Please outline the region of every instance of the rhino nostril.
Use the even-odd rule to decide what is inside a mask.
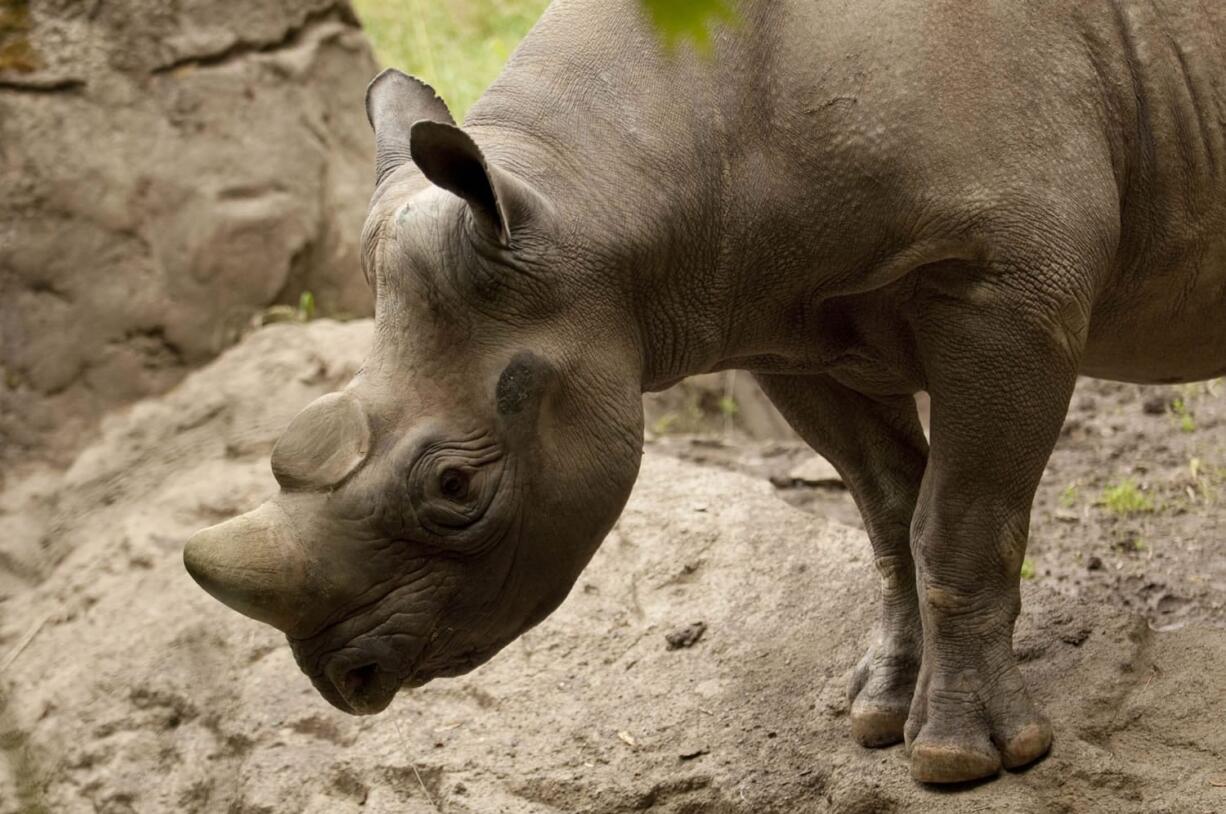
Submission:
[[[346,699],[355,700],[364,698],[375,682],[378,674],[378,666],[374,663],[369,663],[349,670],[341,677],[341,685],[338,689]]]
[[[402,682],[396,673],[379,666],[377,662],[372,661],[349,668],[342,663],[333,663],[325,670],[326,682],[330,687],[323,693],[334,705],[351,714],[366,715],[377,713],[386,708],[401,687]]]

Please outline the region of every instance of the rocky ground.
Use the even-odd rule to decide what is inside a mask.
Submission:
[[[622,520],[558,613],[473,674],[405,694],[378,718],[352,719],[324,704],[294,666],[283,638],[211,601],[182,571],[180,547],[191,530],[256,505],[274,489],[266,458],[277,432],[303,404],[344,382],[361,363],[370,324],[322,322],[266,327],[164,396],[112,415],[67,472],[29,469],[7,479],[0,501],[0,812],[456,812],[524,814],[631,812],[1226,812],[1226,585],[1221,506],[1224,398],[1209,386],[1149,390],[1090,382],[1083,385],[1036,505],[1017,649],[1028,682],[1056,725],[1053,755],[1031,769],[967,788],[935,791],[912,783],[901,748],[866,751],[849,740],[843,684],[869,635],[876,589],[866,544],[847,496],[766,414],[751,420],[746,385],[716,381],[714,418],[681,427],[699,390],[653,399],[650,439],[640,483]]]
[[[1226,382],[1216,381],[1167,387],[1145,386],[1087,379],[1080,380],[1063,431],[1037,492],[1025,576],[1072,597],[1086,597],[1134,611],[1162,630],[1195,622],[1226,628]],[[652,413],[656,427],[683,426],[685,434],[662,433],[652,440],[656,449],[686,460],[767,478],[777,487],[779,496],[798,508],[857,527],[863,527],[853,501],[832,470],[800,443],[740,374],[729,388],[727,379],[699,381],[687,392],[662,395]],[[738,415],[730,428],[717,411],[723,391],[743,393],[744,420]],[[706,407],[709,415],[699,421],[697,412]],[[921,415],[926,419],[927,405],[921,397]]]
[[[0,0],[0,352],[0,468],[32,456],[64,462],[104,413],[166,389],[233,342],[267,306],[304,304],[322,314],[370,314],[370,295],[360,268],[359,238],[369,198],[373,155],[363,104],[364,88],[379,68],[347,0],[281,0],[274,2],[127,0]]]

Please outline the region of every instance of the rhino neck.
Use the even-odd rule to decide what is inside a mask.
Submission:
[[[530,180],[571,223],[564,231],[583,243],[570,248],[590,259],[559,273],[600,277],[587,287],[616,305],[608,325],[632,324],[641,357],[638,373],[643,390],[660,389],[688,375],[729,367],[795,373],[821,372],[860,334],[851,314],[819,312],[821,305],[883,288],[918,264],[956,255],[967,247],[947,247],[899,217],[913,210],[914,181],[907,156],[884,137],[899,137],[883,120],[901,98],[923,109],[921,94],[900,95],[873,59],[880,3],[746,1],[738,4],[739,24],[718,34],[709,60],[684,47],[668,56],[642,18],[638,0],[575,0],[553,4],[467,119],[483,149]],[[926,3],[910,0],[899,4],[911,17],[895,24],[920,39]]]
[[[685,47],[671,55],[664,53],[654,31],[644,24],[637,0],[555,3],[527,36],[501,76],[472,108],[465,125],[491,160],[518,173],[549,198],[585,244],[574,248],[600,262],[580,264],[562,273],[598,275],[617,286],[617,312],[609,317],[635,326],[642,358],[641,375],[644,390],[714,367],[736,353],[757,324],[748,312],[741,251],[730,223],[741,217],[727,189],[739,158],[731,153],[753,141],[740,130],[747,125],[738,91],[727,78],[751,70],[755,50],[767,47],[753,14],[737,37],[720,39],[719,71]]]
[[[632,344],[638,361],[632,374],[640,379],[643,390],[657,389],[661,383],[710,369],[736,347],[738,329],[747,325],[739,316],[745,303],[726,264],[733,258],[722,221],[732,213],[721,202],[719,153],[682,147],[673,158],[614,139],[600,144],[595,136],[568,139],[566,134],[519,127],[517,122],[487,122],[469,129],[491,160],[517,174],[548,200],[565,224],[560,237],[571,242],[559,250],[559,257],[585,259],[552,267],[573,294],[564,298],[583,312],[587,343],[594,334]],[[611,350],[602,340],[599,353]]]

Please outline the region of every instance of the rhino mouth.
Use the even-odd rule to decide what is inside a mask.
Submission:
[[[387,594],[358,614],[348,616],[307,638],[288,637],[292,652],[300,668],[324,699],[338,709],[352,715],[373,715],[385,711],[401,688],[416,689],[437,678],[448,678],[463,675],[484,664],[526,629],[526,625],[490,636],[491,631],[480,625],[451,626],[445,623],[446,618],[462,614],[452,610],[440,612],[424,608],[415,612],[415,616],[434,616],[434,621],[426,631],[410,630],[392,623],[407,613],[403,604],[397,606],[398,613],[390,613]]]
[[[402,686],[411,685],[417,672],[412,666],[419,662],[423,647],[406,659],[391,651],[382,641],[350,641],[339,648],[328,651],[311,653],[309,644],[291,639],[290,644],[300,667],[323,698],[338,709],[352,715],[374,715],[386,709]]]
[[[373,715],[385,711],[401,688],[417,689],[437,678],[448,678],[463,675],[484,664],[505,646],[513,637],[508,637],[506,641],[500,641],[493,645],[479,648],[470,648],[449,658],[429,658],[424,646],[413,661],[418,665],[407,673],[393,668],[373,657],[363,657],[351,646],[346,654],[338,654],[326,659],[319,671],[307,672],[310,680],[322,697],[336,708],[351,715]]]

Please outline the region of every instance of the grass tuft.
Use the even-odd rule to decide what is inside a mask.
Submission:
[[[1190,433],[1196,431],[1196,425],[1194,417],[1190,408],[1184,397],[1176,397],[1171,404],[1171,410],[1177,421],[1179,427],[1182,432]]]
[[[1065,487],[1059,495],[1059,505],[1064,508],[1069,509],[1075,507],[1079,499],[1079,485],[1075,482]]]
[[[1152,512],[1156,509],[1152,498],[1144,493],[1132,479],[1126,479],[1120,483],[1106,488],[1103,493],[1101,503],[1109,512],[1124,516]]]
[[[299,299],[298,310],[299,318],[303,321],[311,321],[316,316],[316,306],[315,299],[312,292],[308,290],[302,292]]]

